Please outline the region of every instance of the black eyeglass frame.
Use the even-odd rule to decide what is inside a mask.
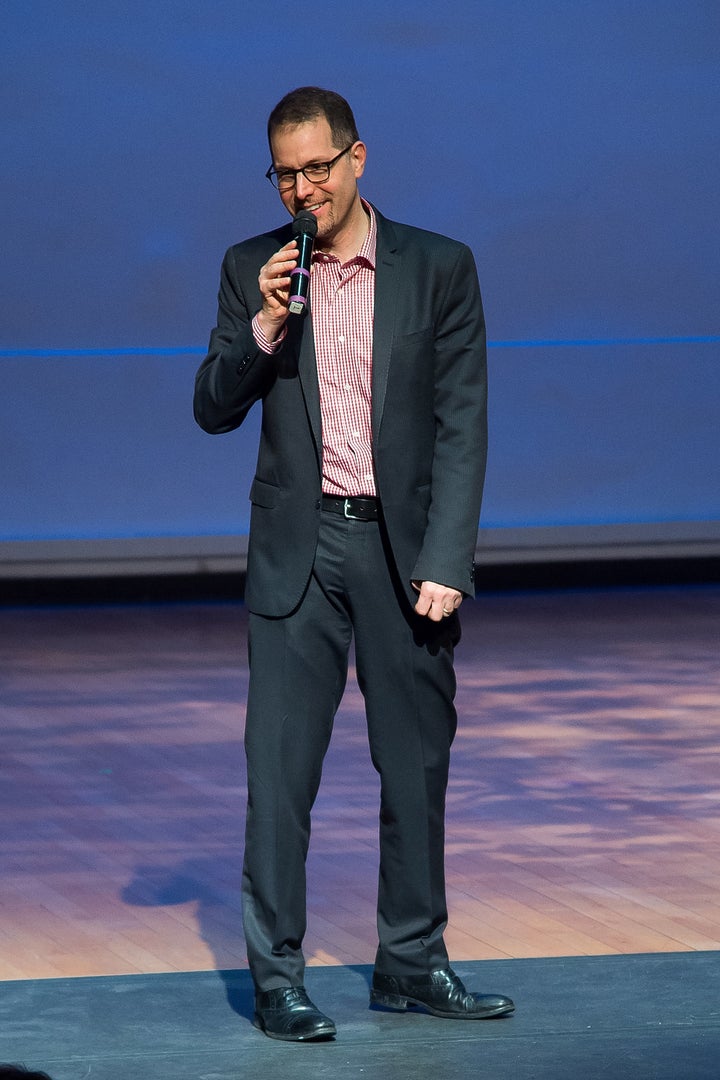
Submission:
[[[271,164],[265,175],[276,190],[290,190],[296,186],[298,174],[302,173],[306,180],[312,184],[321,184],[326,182],[330,177],[332,167],[356,145],[356,140],[340,152],[331,160],[324,162],[313,162],[297,170],[286,169],[278,173]],[[313,179],[307,175],[307,170],[324,168],[327,174],[321,179]],[[279,175],[286,175],[293,174],[293,182],[281,188],[278,181]]]

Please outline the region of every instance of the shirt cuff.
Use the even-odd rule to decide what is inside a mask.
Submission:
[[[257,313],[251,322],[253,337],[260,350],[268,354],[272,354],[276,352],[286,336],[287,332],[287,328],[283,327],[282,331],[274,341],[270,342],[263,332],[260,326]]]

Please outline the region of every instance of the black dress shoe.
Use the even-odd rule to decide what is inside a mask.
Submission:
[[[304,1041],[330,1039],[336,1035],[336,1028],[334,1022],[319,1011],[309,998],[303,987],[289,987],[256,993],[254,1025],[271,1038],[287,1041]]]
[[[459,977],[450,968],[419,976],[397,977],[374,973],[370,1000],[371,1004],[394,1010],[403,1011],[410,1007],[418,1007],[440,1018],[469,1019],[481,1019],[498,1017],[513,1013],[515,1006],[511,999],[501,995],[481,995],[468,992]]]

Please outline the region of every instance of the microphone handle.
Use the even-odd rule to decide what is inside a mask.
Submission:
[[[289,312],[293,314],[302,314],[305,309],[309,293],[310,277],[310,269],[313,246],[313,236],[306,232],[301,232],[297,238],[299,249],[298,264],[291,274],[289,308]]]

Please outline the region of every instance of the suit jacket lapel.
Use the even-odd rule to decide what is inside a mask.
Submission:
[[[288,329],[287,371],[285,377],[291,377],[296,374],[300,385],[308,418],[315,443],[319,464],[322,459],[322,444],[321,419],[318,377],[310,308],[310,303],[306,312],[302,317],[292,316],[286,324]],[[287,225],[277,232],[277,237],[282,245],[292,238],[292,225]]]
[[[298,361],[298,374],[304,398],[306,409],[316,446],[319,461],[322,461],[322,432],[319,388],[316,357],[311,319],[309,311],[303,318],[299,344]]]
[[[372,398],[372,421],[373,439],[376,444],[382,419],[394,333],[400,278],[401,258],[397,251],[395,233],[390,223],[375,210],[377,226],[373,343]]]

